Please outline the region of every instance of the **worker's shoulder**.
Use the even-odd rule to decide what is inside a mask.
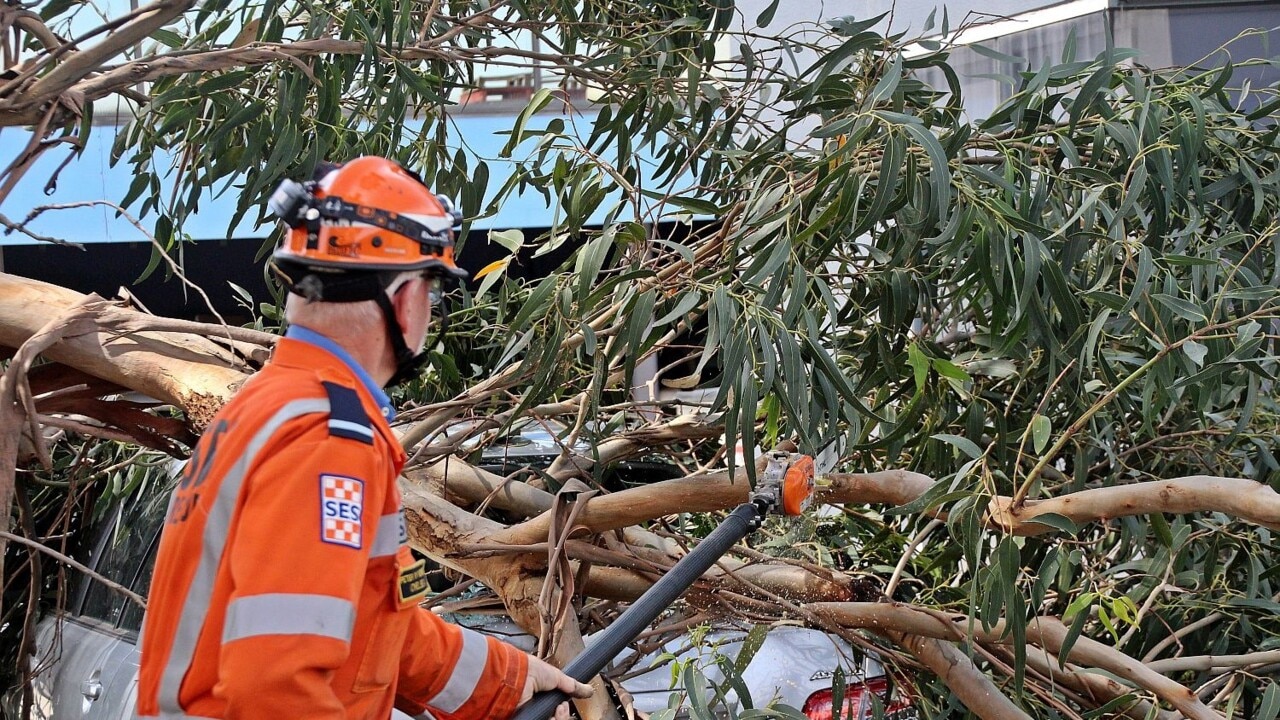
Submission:
[[[279,419],[298,429],[324,426],[328,435],[372,445],[376,434],[374,423],[357,389],[349,379],[295,368],[274,368],[269,365],[247,384],[232,402],[242,414],[256,416],[263,422],[282,413],[287,416]]]

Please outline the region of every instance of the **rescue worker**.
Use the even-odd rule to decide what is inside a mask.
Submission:
[[[290,292],[285,311],[290,327],[269,361],[215,417],[194,452],[169,505],[142,635],[137,710],[140,718],[389,719],[392,709],[450,719],[505,718],[537,691],[559,689],[575,697],[590,696],[591,688],[509,645],[450,624],[418,606],[428,588],[423,565],[410,554],[396,479],[407,457],[388,426],[395,413],[381,387],[409,378],[421,363],[433,292],[445,276],[466,276],[454,263],[452,231],[458,219],[450,204],[393,161],[362,156],[306,184],[284,181],[269,205],[289,229],[272,257],[272,268]],[[567,703],[556,716],[568,719]]]

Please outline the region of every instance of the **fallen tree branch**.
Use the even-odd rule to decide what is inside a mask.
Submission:
[[[1083,635],[1077,638],[1068,657],[1063,657],[1061,651],[1069,630],[1058,618],[1038,617],[1028,621],[1026,628],[1027,641],[1067,660],[1108,671],[1156,695],[1175,708],[1190,720],[1223,720],[1221,715],[1204,705],[1192,691],[1156,672],[1139,661]],[[1001,621],[988,630],[962,615],[949,617],[899,603],[814,603],[804,607],[841,625],[881,631],[896,631],[944,639],[970,636],[979,642],[1008,644],[1011,636],[1006,630],[1006,624]]]
[[[1218,672],[1247,666],[1280,662],[1280,651],[1273,650],[1237,655],[1216,656],[1212,655],[1190,656],[1159,660],[1147,663],[1147,667],[1156,672],[1163,674],[1190,671],[1205,672],[1203,671]]]
[[[1248,479],[1205,476],[1194,476],[1087,490],[1045,500],[1031,501],[1014,510],[1012,499],[1003,495],[992,500],[987,524],[1012,535],[1029,536],[1055,531],[1054,526],[1034,520],[1048,514],[1060,514],[1079,524],[1126,516],[1164,512],[1178,513],[1221,512],[1269,528],[1280,529],[1280,495],[1267,486]],[[579,520],[595,533],[637,524],[661,516],[685,512],[708,512],[728,509],[746,500],[750,490],[744,471],[732,477],[723,472],[664,481],[590,499]],[[919,498],[932,487],[935,481],[923,475],[901,470],[862,474],[832,474],[816,498],[821,502],[902,505]],[[550,517],[546,513],[507,530],[500,542],[530,543],[545,535]],[[940,517],[945,515],[936,509],[929,514]]]
[[[248,376],[249,368],[234,354],[210,340],[184,332],[130,332],[129,322],[150,323],[144,315],[104,303],[104,317],[109,318],[108,326],[66,338],[41,352],[44,357],[180,408],[195,428],[202,428]],[[84,300],[87,296],[54,285],[0,273],[0,346],[19,347],[40,330],[44,319],[57,317]],[[111,330],[112,324],[118,324],[120,331]]]
[[[1104,675],[1089,671],[1071,663],[1062,663],[1058,658],[1042,648],[1028,647],[1025,656],[1027,666],[1052,682],[1066,687],[1099,706],[1105,705],[1122,697],[1135,695],[1133,690]],[[1139,696],[1118,710],[1132,720],[1176,720],[1175,714],[1155,707],[1147,700]]]
[[[1019,708],[995,686],[991,679],[979,670],[970,659],[953,644],[939,639],[898,632],[886,632],[885,635],[910,653],[942,680],[969,710],[985,720],[1031,720],[1030,716]]]
[[[82,295],[82,300],[48,322],[23,342],[0,378],[0,509],[3,513],[0,523],[0,531],[9,531],[12,518],[10,510],[14,505],[18,453],[24,427],[31,427],[32,441],[43,464],[47,467],[52,464],[35,422],[35,414],[26,377],[31,365],[40,354],[66,337],[82,333],[91,327],[94,311],[102,302],[99,297]],[[3,560],[7,542],[0,542],[0,578],[4,577]]]
[[[510,481],[454,457],[450,456],[428,465],[407,469],[404,476],[413,482],[422,484],[432,492],[460,505],[473,506],[484,503],[494,508],[515,513],[523,517],[534,516],[551,509],[555,495],[522,482]]]
[[[1152,692],[1171,705],[1190,720],[1222,720],[1222,716],[1204,705],[1190,689],[1161,675],[1139,661],[1088,637],[1080,636],[1071,647],[1070,657],[1081,663],[1109,671],[1137,686]],[[1059,619],[1047,617],[1037,617],[1027,624],[1027,640],[1062,657],[1062,649],[1069,630]],[[999,627],[999,631],[1003,634],[1004,627]]]
[[[1050,514],[1061,515],[1079,524],[1126,516],[1165,513],[1174,514],[1220,512],[1251,523],[1272,529],[1280,529],[1280,496],[1270,486],[1247,479],[1200,475],[1085,490],[1043,500],[1027,501],[1017,508],[1011,498],[999,497],[991,502],[991,517],[996,526],[1015,535],[1038,535],[1054,531],[1052,526],[1037,522],[1035,518]]]

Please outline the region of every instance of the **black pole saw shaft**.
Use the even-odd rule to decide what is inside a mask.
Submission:
[[[756,528],[764,509],[750,502],[739,506],[686,556],[679,561],[610,625],[590,641],[585,650],[564,668],[565,674],[581,682],[586,682],[596,675],[732,547]],[[568,696],[560,691],[545,691],[536,694],[512,716],[512,720],[546,720]]]

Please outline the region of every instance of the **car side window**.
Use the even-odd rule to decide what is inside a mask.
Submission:
[[[160,526],[153,534],[149,545],[140,559],[142,565],[129,589],[144,598],[148,597],[149,587],[154,570],[159,542]],[[144,613],[143,608],[130,599],[124,607],[119,624],[120,628],[126,631],[135,633],[140,631]]]
[[[112,511],[113,516],[104,527],[106,538],[99,544],[100,550],[92,565],[95,571],[106,579],[145,597],[154,563],[154,549],[167,509],[174,480],[165,475],[147,482],[147,486]],[[82,609],[82,615],[135,633],[141,626],[142,609],[131,599],[97,579],[91,579]]]

